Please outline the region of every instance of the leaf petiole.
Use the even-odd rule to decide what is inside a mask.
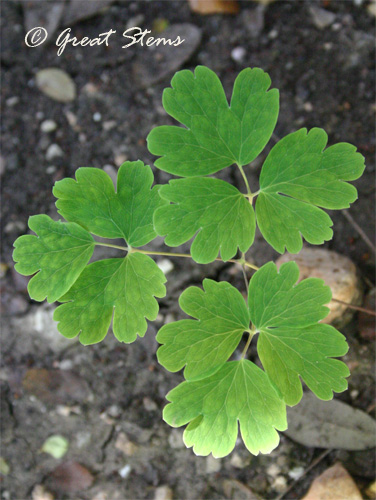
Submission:
[[[257,332],[255,327],[253,327],[249,330],[246,331],[249,333],[249,336],[246,344],[243,350],[241,355],[241,359],[244,359],[248,349],[253,337]]]

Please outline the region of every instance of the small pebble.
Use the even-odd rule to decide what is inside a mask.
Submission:
[[[272,488],[276,491],[280,493],[282,493],[286,490],[287,486],[287,482],[284,476],[277,476],[274,481],[272,485]]]
[[[48,167],[47,166],[46,173],[48,174],[52,174],[56,172],[56,166],[52,165]]]
[[[170,487],[166,485],[163,485],[156,488],[154,496],[154,500],[173,500],[173,493]]]
[[[240,456],[239,454],[235,452],[235,453],[232,454],[230,461],[231,466],[238,469],[243,469],[245,466],[246,465],[244,461]]]
[[[41,123],[40,128],[43,133],[50,133],[56,130],[57,126],[56,122],[52,120],[46,120]]]
[[[156,262],[158,266],[165,275],[174,269],[174,266],[172,262],[168,259],[162,259]]]
[[[238,62],[242,62],[244,59],[246,55],[246,49],[243,47],[236,47],[232,50],[231,54],[231,58],[235,61]]]
[[[270,31],[268,35],[269,39],[271,39],[272,40],[277,38],[279,34],[277,30],[275,29],[274,29]]]
[[[127,464],[128,465],[126,465],[118,471],[119,475],[124,479],[128,477],[131,471],[131,466]]]
[[[114,120],[109,120],[111,121],[107,121],[103,122],[102,126],[104,131],[109,131],[116,127],[117,126],[117,122]]]
[[[46,152],[46,160],[49,161],[50,161],[57,157],[61,157],[65,155],[59,145],[55,144],[51,144],[48,148]]]
[[[176,449],[181,449],[185,447],[183,440],[183,431],[182,431],[178,429],[172,429],[168,437],[168,441],[171,448]]]
[[[304,472],[304,468],[300,466],[296,466],[298,467],[295,467],[288,472],[288,476],[292,479],[295,480],[299,479],[303,474]]]
[[[19,97],[15,96],[14,96],[12,97],[11,97],[6,100],[6,104],[8,107],[12,107],[19,103]]]
[[[14,221],[7,223],[4,229],[4,232],[8,234],[11,233],[21,233],[25,231],[26,229],[26,225],[24,222],[20,221]]]
[[[214,458],[212,455],[208,455],[210,456],[206,457],[206,473],[209,474],[219,472],[221,468],[221,460],[219,459]]]
[[[120,417],[121,413],[122,413],[121,408],[117,405],[113,404],[115,405],[112,405],[108,408],[107,413],[110,417],[116,418]]]
[[[146,411],[156,411],[158,408],[157,404],[150,398],[148,397],[144,397],[143,400],[143,405]]]
[[[268,467],[266,471],[269,476],[274,477],[278,476],[279,473],[280,475],[281,470],[279,466],[273,463]]]
[[[308,112],[312,112],[313,110],[313,105],[309,102],[305,102],[303,106],[304,110]]]
[[[102,117],[101,113],[97,112],[96,111],[93,115],[93,121],[98,122],[100,122],[102,118]]]

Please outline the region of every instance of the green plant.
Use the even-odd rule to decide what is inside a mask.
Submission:
[[[158,360],[167,370],[175,372],[184,368],[185,381],[166,395],[170,403],[164,409],[164,420],[174,427],[188,424],[184,434],[185,444],[201,455],[225,456],[234,448],[238,431],[238,420],[245,445],[252,454],[269,453],[279,442],[278,430],[286,430],[286,405],[296,405],[302,397],[301,378],[320,399],[328,400],[347,388],[348,367],[335,358],[344,355],[348,348],[345,338],[333,327],[319,322],[327,315],[331,292],[322,280],[311,278],[298,282],[299,270],[295,262],[285,263],[279,270],[271,261],[259,269],[244,258],[252,244],[257,224],[266,241],[278,252],[300,252],[303,236],[310,244],[320,244],[332,238],[332,221],[324,209],[343,209],[357,198],[356,188],[346,182],[360,177],[364,168],[364,159],[351,144],[339,143],[326,149],[327,137],[322,129],[299,130],[280,140],[270,151],[261,170],[259,191],[252,192],[243,168],[257,157],[269,141],[278,118],[279,96],[277,89],[270,90],[270,77],[260,69],[245,69],[236,77],[230,107],[218,77],[209,68],[197,67],[194,74],[185,70],[177,73],[162,96],[165,111],[185,127],[163,126],[154,128],[148,136],[149,152],[161,157],[155,162],[157,168],[181,177],[163,186],[153,186],[153,172],[140,161],[124,163],[119,169],[116,192],[109,176],[99,169],[79,168],[75,178],[58,181],[53,189],[59,214],[68,222],[54,221],[45,215],[31,216],[28,227],[37,234],[22,236],[15,241],[14,259],[18,273],[35,276],[29,282],[30,297],[37,301],[62,302],[54,314],[60,332],[69,339],[77,336],[84,345],[100,342],[106,336],[113,317],[113,333],[119,341],[129,343],[145,335],[148,320],[155,320],[158,312],[157,298],[165,295],[165,276],[148,254],[190,257],[199,264],[219,260],[235,262],[256,271],[249,282],[248,301],[229,283],[204,279],[203,288],[190,287],[180,295],[180,306],[191,318],[164,325],[158,333]],[[141,249],[158,235],[165,236],[165,244],[174,248],[194,238],[189,255]],[[227,182],[207,176],[235,164],[245,181],[245,194]],[[88,264],[96,245],[114,247],[128,252],[124,258],[101,260]],[[247,349],[258,332],[257,350],[264,369],[246,359]],[[229,361],[242,340],[244,332],[249,336],[240,359]],[[124,238],[126,246],[96,241],[91,234],[109,239]]]

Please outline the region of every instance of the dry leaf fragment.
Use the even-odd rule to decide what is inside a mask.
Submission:
[[[192,11],[201,14],[212,14],[216,13],[231,14],[237,14],[239,10],[239,6],[237,1],[233,0],[188,0],[190,7]]]
[[[313,481],[307,495],[304,496],[302,500],[362,500],[362,497],[353,479],[341,464],[337,463],[325,471]]]

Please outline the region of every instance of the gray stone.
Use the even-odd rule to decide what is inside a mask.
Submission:
[[[312,4],[309,8],[313,24],[319,29],[321,30],[331,25],[334,21],[336,17],[334,13],[318,7]]]

